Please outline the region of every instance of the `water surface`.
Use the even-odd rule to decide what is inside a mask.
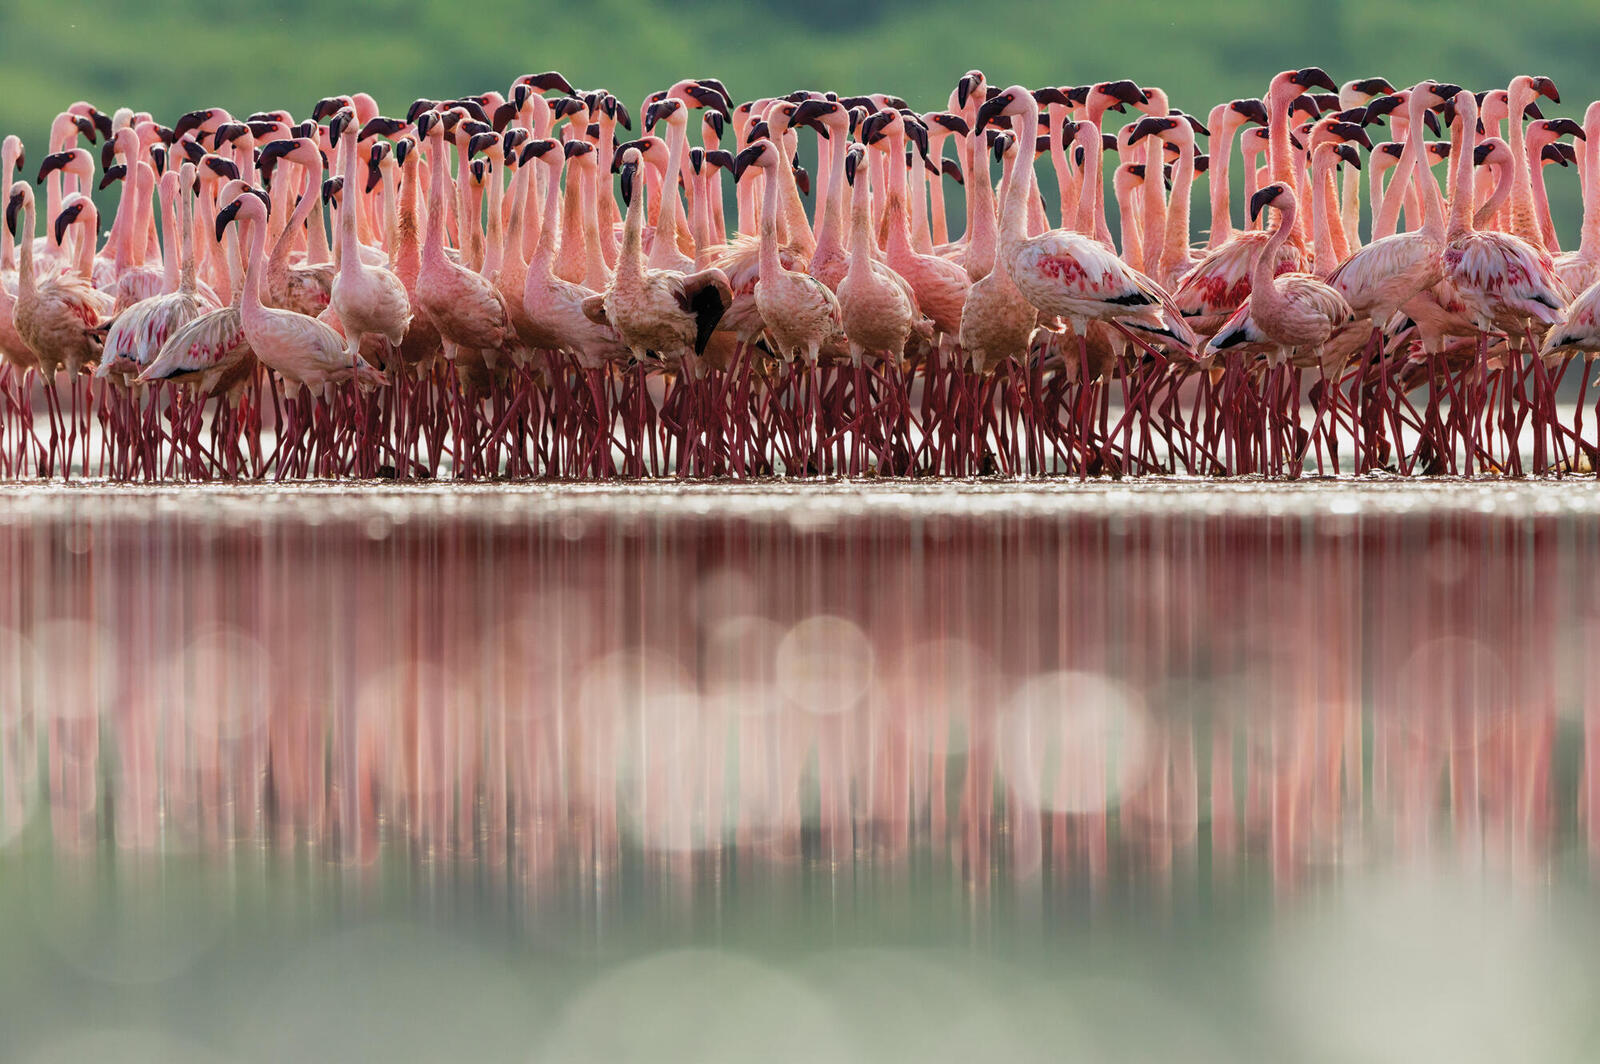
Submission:
[[[1219,485],[1168,483],[569,488],[4,489],[0,520],[0,1057],[8,1059],[958,1060],[1581,1060],[1596,1050],[1593,871],[1600,816],[1588,752],[1600,752],[1600,496],[1590,483]]]

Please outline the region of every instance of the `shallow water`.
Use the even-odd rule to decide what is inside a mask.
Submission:
[[[1588,750],[1600,753],[1600,495],[1591,482],[1409,483],[928,484],[465,488],[5,488],[0,501],[0,1059],[952,1060],[956,1059],[1255,1060],[1583,1059],[1596,1051],[1593,869],[1600,854],[1600,786],[1590,787]]]

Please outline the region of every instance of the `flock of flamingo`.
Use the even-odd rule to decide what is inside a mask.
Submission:
[[[1586,378],[1574,410],[1556,399],[1569,364],[1600,348],[1600,101],[1578,121],[1542,117],[1536,99],[1560,100],[1550,78],[1526,76],[1482,94],[1429,80],[1399,91],[1381,77],[1338,83],[1315,67],[1278,73],[1262,98],[1219,102],[1204,119],[1172,109],[1164,91],[1124,80],[1072,87],[992,87],[978,70],[961,76],[944,110],[918,114],[895,96],[805,92],[736,104],[717,79],[687,79],[645,98],[637,140],[628,107],[606,90],[576,91],[559,72],[522,76],[503,94],[414,102],[402,118],[385,117],[368,94],[324,98],[303,122],[285,111],[192,110],[167,128],[146,114],[76,103],[57,116],[36,182],[46,186],[43,236],[19,138],[4,138],[0,179],[9,190],[0,258],[0,476],[178,478],[902,475],[1366,472],[1544,474],[1600,468],[1600,409],[1585,436]],[[1580,245],[1562,252],[1548,205],[1543,167],[1576,163],[1586,202]],[[1189,206],[1197,174],[1210,179],[1210,232],[1195,244]],[[1237,142],[1249,207],[1242,229],[1230,203],[1229,172]],[[97,137],[102,189],[121,184],[105,239],[94,200]],[[1048,156],[1062,228],[1051,228],[1036,161]],[[798,161],[799,137],[816,135],[816,188]],[[960,235],[945,201],[946,177],[964,186]],[[1119,233],[1107,222],[1107,154]]]

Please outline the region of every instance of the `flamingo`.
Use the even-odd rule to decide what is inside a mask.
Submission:
[[[653,356],[684,367],[693,376],[696,356],[704,350],[710,334],[733,298],[726,274],[717,266],[687,274],[677,271],[646,268],[643,259],[642,239],[644,196],[635,186],[641,159],[639,150],[629,147],[621,156],[622,190],[628,209],[624,222],[624,238],[616,273],[605,293],[585,299],[582,310],[594,322],[611,324],[624,344],[641,360]]]
[[[247,229],[246,271],[240,313],[246,339],[259,360],[284,379],[291,399],[303,386],[315,397],[322,397],[328,386],[353,379],[364,388],[388,384],[388,378],[347,347],[346,340],[327,324],[307,315],[268,306],[261,299],[268,262],[265,246],[268,198],[252,189],[219,211],[215,224],[219,240],[227,227],[238,218]]]
[[[276,166],[280,161],[299,166],[306,174],[306,184],[285,228],[273,244],[265,278],[266,299],[273,306],[311,316],[319,315],[328,305],[334,273],[332,263],[310,260],[292,264],[290,257],[292,246],[314,211],[319,219],[324,165],[322,152],[313,139],[302,136],[269,143],[261,152],[262,166]],[[275,186],[288,186],[289,174],[278,174]]]
[[[417,116],[416,129],[426,142],[431,169],[430,194],[425,241],[422,248],[420,270],[414,294],[421,310],[429,317],[443,339],[446,358],[456,359],[462,349],[484,352],[486,362],[505,345],[511,332],[505,303],[489,279],[449,259],[444,252],[445,199],[450,179],[443,144],[444,123],[440,114],[430,111]]]
[[[345,337],[346,353],[353,358],[357,355],[363,337],[370,334],[378,336],[386,343],[385,365],[401,346],[412,317],[410,302],[403,281],[386,267],[367,264],[359,252],[355,206],[353,202],[340,211],[338,219],[339,265],[330,289],[329,311],[336,315]],[[347,182],[353,182],[356,168],[357,116],[353,108],[346,108],[334,115],[329,127],[330,139],[340,146],[343,173]]]
[[[14,181],[7,199],[6,224],[14,237],[19,236],[18,214],[22,220],[16,295],[13,312],[16,331],[36,358],[51,416],[51,431],[47,462],[52,462],[64,442],[63,469],[70,471],[77,432],[78,375],[99,359],[102,348],[102,326],[111,309],[112,299],[94,288],[90,279],[94,249],[93,236],[86,237],[81,245],[76,269],[42,280],[35,275],[35,200],[27,181]],[[54,240],[59,247],[67,224],[78,224],[93,233],[98,228],[98,215],[88,198],[78,194],[68,202],[78,208],[74,217],[53,227]],[[66,432],[55,386],[56,373],[64,368],[72,381],[72,428]]]
[[[168,252],[177,268],[177,283],[170,293],[145,299],[120,312],[107,331],[102,358],[95,372],[95,377],[106,378],[114,374],[125,380],[138,375],[153,362],[171,335],[204,313],[217,307],[216,301],[199,293],[190,220],[196,171],[192,163],[184,162],[178,171],[164,174],[161,181],[167,188],[166,199],[175,205],[175,213],[165,216],[167,244],[176,244]]]

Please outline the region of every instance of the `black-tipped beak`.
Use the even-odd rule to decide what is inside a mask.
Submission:
[[[114,140],[107,139],[103,146],[100,155],[100,163],[102,170],[109,169],[114,163],[116,155],[116,146]]]
[[[122,164],[116,164],[106,168],[98,186],[99,190],[103,190],[116,181],[124,179],[128,167]]]
[[[622,165],[620,171],[620,190],[624,207],[630,207],[633,196],[633,187],[638,165],[630,162]]]
[[[962,77],[958,82],[956,93],[958,107],[965,108],[968,99],[976,89],[978,82],[977,78],[969,74]]]
[[[946,158],[941,161],[941,168],[943,175],[953,180],[958,184],[964,186],[964,175],[957,160]]]
[[[1396,91],[1394,87],[1387,79],[1380,77],[1358,80],[1354,86],[1357,91],[1367,96],[1380,96],[1392,94]]]
[[[96,109],[92,111],[91,116],[94,125],[100,132],[103,139],[109,141],[113,135],[113,127],[112,118]]]
[[[1358,170],[1362,169],[1359,154],[1353,145],[1347,144],[1342,144],[1337,146],[1337,152],[1341,160]]]
[[[548,71],[542,73],[524,76],[520,81],[530,86],[541,93],[552,90],[558,90],[569,96],[577,95],[569,81],[557,71]]]
[[[321,191],[322,199],[325,204],[334,203],[337,198],[341,197],[343,188],[343,177],[324,179]]]
[[[731,117],[728,106],[723,94],[711,88],[697,85],[687,87],[686,92],[701,107],[709,108],[722,114],[726,117]]]
[[[592,145],[582,141],[573,140],[564,143],[563,150],[564,157],[569,160],[588,153],[594,150]]]
[[[240,172],[237,166],[233,161],[215,155],[205,156],[203,161],[207,168],[221,180],[231,180],[240,178]]]
[[[45,157],[38,172],[35,184],[43,184],[48,175],[58,169],[63,168],[72,157],[72,152],[68,150],[51,154]]]
[[[1295,83],[1307,90],[1318,88],[1324,89],[1334,93],[1338,93],[1338,86],[1328,74],[1320,67],[1307,67],[1299,70],[1294,79]]]
[[[994,160],[998,162],[1003,160],[1005,154],[1015,141],[1015,135],[1008,131],[1001,131],[992,135],[991,142],[991,150]]]
[[[406,113],[406,120],[409,124],[418,122],[420,116],[433,110],[436,105],[433,100],[419,98],[409,107]]]
[[[1357,124],[1348,122],[1335,122],[1330,124],[1329,128],[1335,135],[1348,142],[1358,144],[1365,149],[1371,151],[1373,143],[1363,127]]]
[[[469,159],[481,152],[500,143],[499,137],[495,132],[474,134],[469,140],[467,147],[467,155]]]
[[[1494,143],[1481,143],[1476,146],[1474,150],[1474,164],[1480,167],[1484,163],[1496,146]]]
[[[364,191],[369,194],[378,186],[381,181],[381,169],[378,163],[370,160],[367,164],[367,179],[364,187]]]
[[[806,169],[795,161],[792,165],[792,172],[798,188],[803,196],[809,196],[811,189],[810,175]]]
[[[705,157],[706,164],[717,169],[731,171],[734,163],[734,156],[729,152],[722,149],[714,149],[706,152]]]
[[[1199,135],[1209,137],[1210,133],[1203,123],[1195,116],[1187,114],[1181,115],[1188,123],[1194,132]]]
[[[75,203],[63,209],[58,215],[54,223],[55,242],[58,246],[63,240],[66,231],[80,215],[83,209],[83,204]]]
[[[405,161],[414,149],[415,142],[408,138],[402,138],[395,143],[395,156],[397,164],[404,165]]]
[[[1431,110],[1424,111],[1424,123],[1427,128],[1437,136],[1442,134],[1442,128],[1435,112]]]
[[[1260,190],[1253,195],[1250,202],[1250,218],[1253,222],[1266,207],[1272,204],[1278,197],[1282,191],[1281,185],[1271,185],[1266,188]]]
[[[734,159],[732,169],[732,175],[736,182],[741,179],[743,174],[759,159],[766,150],[766,141],[752,144],[741,151]]]
[[[1536,92],[1548,98],[1554,103],[1560,104],[1560,95],[1554,83],[1550,78],[1541,76],[1533,79],[1533,85]]]
[[[1541,120],[1545,117],[1536,102],[1531,102],[1524,108],[1523,117],[1526,120]]]
[[[1197,174],[1209,172],[1209,155],[1204,153],[1195,155],[1193,162],[1194,170]]]
[[[1252,98],[1232,101],[1231,107],[1234,111],[1242,116],[1245,120],[1255,122],[1263,126],[1268,125],[1269,121],[1264,102],[1260,99]]]
[[[346,125],[346,114],[341,110],[335,114],[328,124],[328,134],[330,143],[337,145]]]
[[[376,116],[365,124],[359,132],[358,138],[364,140],[374,136],[393,137],[405,128],[407,123],[383,116]]]
[[[181,116],[173,128],[175,137],[182,137],[185,133],[198,128],[212,116],[214,110],[206,108],[189,112]]]
[[[940,111],[932,116],[934,122],[955,135],[964,136],[970,134],[970,128],[966,122],[961,116]]]
[[[974,131],[981,133],[989,123],[1004,114],[1011,101],[1009,95],[1002,94],[985,102],[978,110],[975,121]]]
[[[311,116],[314,121],[320,122],[339,111],[347,102],[344,98],[335,96],[321,99],[314,105]]]
[[[503,132],[507,126],[516,115],[519,109],[516,104],[508,102],[497,107],[492,117],[491,123],[497,132]]]
[[[80,133],[88,139],[91,144],[95,142],[97,130],[95,125],[91,119],[85,116],[74,116],[74,124]]]
[[[239,213],[241,204],[238,199],[218,211],[214,229],[216,240],[220,242],[223,238],[227,225],[233,222]]]
[[[800,103],[790,115],[791,125],[805,125],[815,130],[825,139],[828,135],[826,129],[821,120],[822,116],[831,112],[836,105],[824,100],[810,99]]]
[[[17,226],[18,214],[23,202],[23,196],[20,190],[12,193],[8,199],[5,214],[6,225],[13,237],[17,237]]]
[[[1581,140],[1586,139],[1582,126],[1570,118],[1557,118],[1546,122],[1547,127],[1553,132],[1559,135],[1569,135]]]

